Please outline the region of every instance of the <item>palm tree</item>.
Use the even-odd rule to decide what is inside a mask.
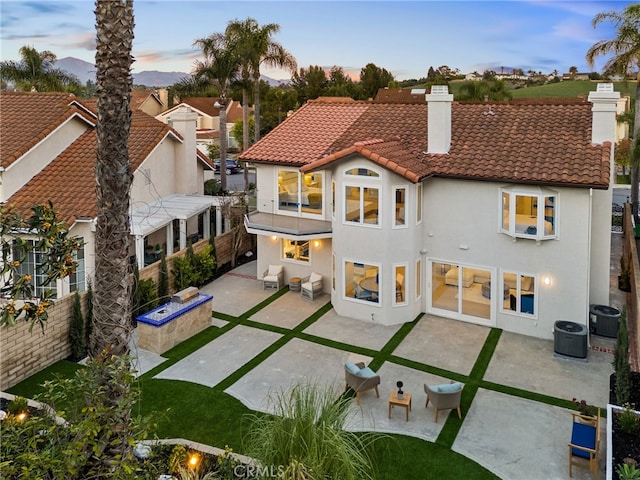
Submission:
[[[226,115],[228,88],[238,75],[240,64],[235,43],[222,33],[214,33],[208,37],[197,39],[193,44],[203,49],[204,61],[196,61],[195,68],[195,78],[199,81],[204,79],[219,90],[220,134],[220,181],[222,190],[226,191],[226,170],[227,136]]]
[[[96,127],[97,139],[96,178],[97,220],[95,236],[96,258],[95,262],[93,335],[91,343],[91,353],[95,356],[108,346],[114,355],[128,354],[129,350],[131,306],[130,302],[131,274],[129,259],[129,192],[132,179],[128,150],[128,142],[131,119],[129,102],[132,85],[131,66],[132,62],[131,51],[133,39],[133,0],[110,1],[98,0],[95,5],[97,37],[96,53],[98,122]]]
[[[252,37],[253,53],[250,59],[251,71],[253,76],[254,98],[255,136],[255,143],[260,139],[260,66],[263,65],[270,67],[282,68],[287,70],[292,73],[297,70],[297,63],[294,56],[290,53],[280,44],[271,39],[272,35],[278,32],[280,28],[278,24],[272,23],[260,27],[255,20],[247,19],[252,21],[253,27]]]
[[[17,90],[26,91],[34,90],[43,92],[50,91],[65,91],[69,88],[78,88],[80,85],[78,78],[60,69],[56,69],[54,65],[57,58],[55,54],[49,51],[38,52],[35,48],[27,46],[22,46],[19,51],[21,58],[20,62],[10,61],[4,61],[0,62],[0,77],[4,81],[9,80],[15,82]]]
[[[586,54],[586,60],[589,66],[593,67],[596,58],[603,55],[613,55],[603,66],[603,74],[608,75],[619,73],[625,73],[638,69],[636,92],[633,137],[635,145],[632,150],[631,167],[631,196],[632,210],[637,220],[640,220],[640,215],[638,211],[638,198],[640,159],[640,44],[640,4],[634,2],[620,12],[612,11],[599,13],[593,18],[592,23],[595,29],[600,23],[607,22],[613,23],[616,28],[616,37],[609,40],[602,40],[590,47]]]
[[[96,91],[98,119],[96,127],[97,151],[95,169],[96,183],[97,217],[95,237],[95,265],[92,330],[90,341],[90,352],[96,365],[97,381],[106,408],[119,413],[112,418],[113,425],[106,429],[97,429],[95,433],[101,451],[94,451],[90,461],[96,473],[95,478],[109,478],[114,465],[131,458],[131,384],[122,381],[122,375],[130,374],[128,368],[123,371],[117,365],[129,366],[127,358],[121,356],[128,354],[131,334],[131,269],[129,261],[129,193],[132,180],[128,150],[128,143],[131,119],[130,94],[132,87],[131,63],[133,59],[131,55],[134,33],[133,0],[97,0],[95,9],[96,21],[96,51],[97,87]]]

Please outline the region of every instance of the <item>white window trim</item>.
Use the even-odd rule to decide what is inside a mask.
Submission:
[[[424,282],[424,277],[422,272],[423,268],[422,259],[418,258],[414,263],[416,267],[415,276],[415,282],[414,286],[415,286],[416,301],[419,301],[422,295],[422,292],[425,287]]]
[[[416,226],[422,223],[424,215],[423,209],[424,189],[422,182],[421,183],[416,184],[416,188]]]
[[[382,186],[379,182],[373,183],[345,182],[342,187],[342,221],[343,225],[348,225],[369,228],[381,229],[383,220],[382,211]],[[376,189],[378,193],[378,214],[377,223],[373,224],[364,222],[364,195],[363,188]],[[359,199],[360,203],[359,212],[360,210],[360,221],[350,221],[346,218],[347,210],[346,212],[347,200],[346,191],[347,187],[358,188],[360,191]],[[365,179],[369,177],[361,177]],[[379,179],[375,177],[370,177],[373,178]]]
[[[294,264],[307,266],[311,265],[312,261],[312,240],[295,240],[291,239],[279,238],[279,242],[280,256],[282,261],[285,262]],[[285,240],[294,241],[309,241],[309,256],[307,261],[295,259],[295,258],[286,257],[284,254],[284,250],[283,243]]]
[[[341,266],[342,268],[342,281],[343,285],[341,295],[343,300],[349,301],[364,305],[381,308],[383,302],[384,284],[383,279],[382,264],[375,262],[371,262],[349,258],[343,258]],[[346,283],[347,279],[345,277],[346,271],[345,264],[348,263],[356,263],[376,267],[378,274],[378,283],[379,287],[378,296],[378,301],[376,302],[350,297],[345,294],[346,290]],[[395,294],[395,287],[394,289],[394,296]]]
[[[537,187],[517,186],[501,187],[499,193],[499,204],[498,227],[499,232],[515,238],[531,239],[537,241],[559,239],[558,225],[559,197],[558,191]],[[516,209],[515,205],[517,196],[537,197],[537,215],[535,219],[536,234],[529,234],[521,232],[516,232],[517,223],[516,220]],[[547,197],[554,197],[554,215],[553,234],[548,235],[544,234],[545,210],[546,212],[545,201]],[[509,229],[503,228],[504,214],[503,194],[508,194],[509,202]]]
[[[408,223],[409,215],[410,211],[408,197],[409,199],[409,191],[408,186],[404,185],[393,186],[393,203],[392,226],[393,229],[404,229],[408,228]],[[396,205],[396,192],[399,190],[404,190],[404,207],[405,211],[404,214],[404,224],[400,225],[396,225],[396,217],[395,213]]]
[[[536,319],[538,318],[539,304],[539,288],[538,275],[530,273],[506,269],[500,271],[500,278],[503,286],[505,280],[505,274],[516,274],[516,310],[512,310],[509,308],[505,308],[503,302],[500,303],[500,311],[507,314],[525,318]],[[521,277],[524,276],[533,278],[533,292],[534,300],[533,305],[534,313],[531,314],[520,311],[520,298],[522,294],[521,287]]]
[[[325,198],[326,200],[325,176],[324,172],[317,172],[323,177],[322,186],[322,200],[320,213],[302,212],[302,184],[304,176],[300,171],[294,168],[287,168],[279,167],[275,169],[275,176],[274,180],[275,184],[274,190],[275,194],[275,199],[274,201],[276,206],[275,211],[278,215],[285,215],[298,217],[315,219],[324,218],[325,212]],[[297,174],[297,196],[296,209],[282,209],[280,205],[279,185],[278,180],[279,175],[277,174],[281,171],[292,172]]]
[[[392,289],[393,294],[392,299],[393,299],[392,304],[394,306],[402,306],[408,304],[408,294],[410,282],[408,281],[409,267],[408,263],[394,263],[392,266],[392,272],[393,274],[390,282]],[[404,267],[405,271],[404,278],[404,290],[403,301],[399,302],[396,301],[396,291],[397,287],[396,282],[396,274],[397,267]]]

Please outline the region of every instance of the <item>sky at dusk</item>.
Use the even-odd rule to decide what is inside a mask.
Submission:
[[[281,31],[273,37],[295,56],[299,67],[314,65],[330,68],[335,65],[356,76],[368,62],[388,70],[399,80],[425,77],[429,66],[447,65],[463,72],[519,68],[549,73],[556,70],[562,74],[575,64],[580,72],[589,71],[585,59],[586,50],[598,40],[613,38],[615,31],[612,26],[603,24],[594,29],[591,22],[596,13],[613,10],[620,11],[633,1],[548,1],[544,0],[476,1],[297,1],[134,0],[135,29],[133,73],[149,70],[191,72],[195,59],[202,57],[193,44],[194,40],[224,30],[229,21],[253,17],[261,24],[278,23]],[[19,47],[30,45],[39,51],[50,50],[60,59],[71,56],[94,64],[95,46],[94,0],[59,0],[25,1],[0,0],[0,60],[19,60]],[[285,72],[265,69],[262,73],[281,80],[290,76]],[[603,59],[596,64],[597,72],[604,63]]]

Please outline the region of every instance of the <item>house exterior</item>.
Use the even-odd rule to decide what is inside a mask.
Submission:
[[[96,127],[97,118],[95,110],[72,95],[61,93],[17,93],[1,92],[0,97],[2,120],[0,127],[0,202],[27,214],[33,205],[51,201],[61,220],[65,221],[72,235],[81,237],[85,243],[78,255],[79,267],[75,274],[58,282],[56,288],[58,297],[72,291],[85,289],[88,278],[93,277],[95,260],[94,235],[97,212],[95,189]],[[210,234],[210,208],[216,205],[216,198],[203,195],[204,171],[214,169],[211,161],[196,148],[196,114],[185,107],[173,111],[172,118],[173,129],[139,110],[133,111],[129,142],[129,153],[133,178],[131,190],[131,258],[141,267],[157,259],[154,252],[161,249],[169,253],[185,247],[189,238],[208,238]],[[36,293],[45,288],[35,270],[43,252],[33,251],[33,257],[23,263],[24,273],[34,276]]]
[[[209,144],[219,143],[220,119],[219,97],[189,97],[184,99],[181,103],[176,106],[156,115],[156,118],[164,123],[168,123],[169,118],[174,111],[179,108],[188,107],[198,115],[197,124],[197,146],[205,155]],[[234,123],[238,120],[242,120],[242,104],[229,98],[226,110],[227,136],[227,144],[228,148],[237,148],[238,144],[231,132]]]
[[[561,319],[586,324],[590,303],[608,303],[612,168],[618,96],[610,84],[601,84],[588,98],[569,102],[480,104],[455,102],[446,86],[434,86],[421,104],[359,102],[342,98],[323,98],[307,103],[239,157],[256,165],[257,211],[244,219],[247,230],[257,235],[259,275],[272,264],[284,265],[285,281],[315,272],[323,275],[323,287],[338,315],[388,325],[411,321],[424,312],[542,338],[553,338],[554,322]]]

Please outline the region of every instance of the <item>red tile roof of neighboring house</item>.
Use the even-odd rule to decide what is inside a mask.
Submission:
[[[348,101],[341,103],[325,102],[320,99],[306,104],[256,144],[238,157],[245,161],[297,166],[306,171],[317,169],[356,152],[414,182],[431,176],[496,181],[606,188],[609,181],[609,157],[611,144],[595,145],[591,143],[592,106],[585,102],[551,102],[544,104],[519,103],[479,104],[453,102],[452,108],[452,139],[449,154],[427,154],[427,104],[373,103]]]
[[[219,108],[213,105],[221,99],[218,97],[189,97],[187,98],[183,98],[180,103],[182,104],[186,104],[202,112],[207,114],[212,117],[219,117]],[[229,101],[233,101],[230,98]]]
[[[97,211],[95,189],[95,164],[97,143],[95,130],[91,129],[83,134],[62,153],[10,198],[7,203],[21,211],[26,212],[34,205],[51,200],[60,218],[70,225],[78,218],[95,218]],[[181,139],[178,133],[167,125],[140,111],[133,111],[129,142],[129,154],[132,172],[136,170],[158,144],[169,134]],[[198,151],[198,158],[213,168],[213,164],[206,156]]]
[[[77,117],[86,122],[88,127],[96,123],[96,119],[74,95],[65,93],[0,92],[0,110],[2,118],[0,125],[0,167],[7,168],[27,152],[64,123],[73,117]]]
[[[375,103],[425,103],[426,101],[424,89],[421,93],[411,93],[416,92],[421,89],[405,88],[380,88],[377,93],[376,97],[374,100]]]

